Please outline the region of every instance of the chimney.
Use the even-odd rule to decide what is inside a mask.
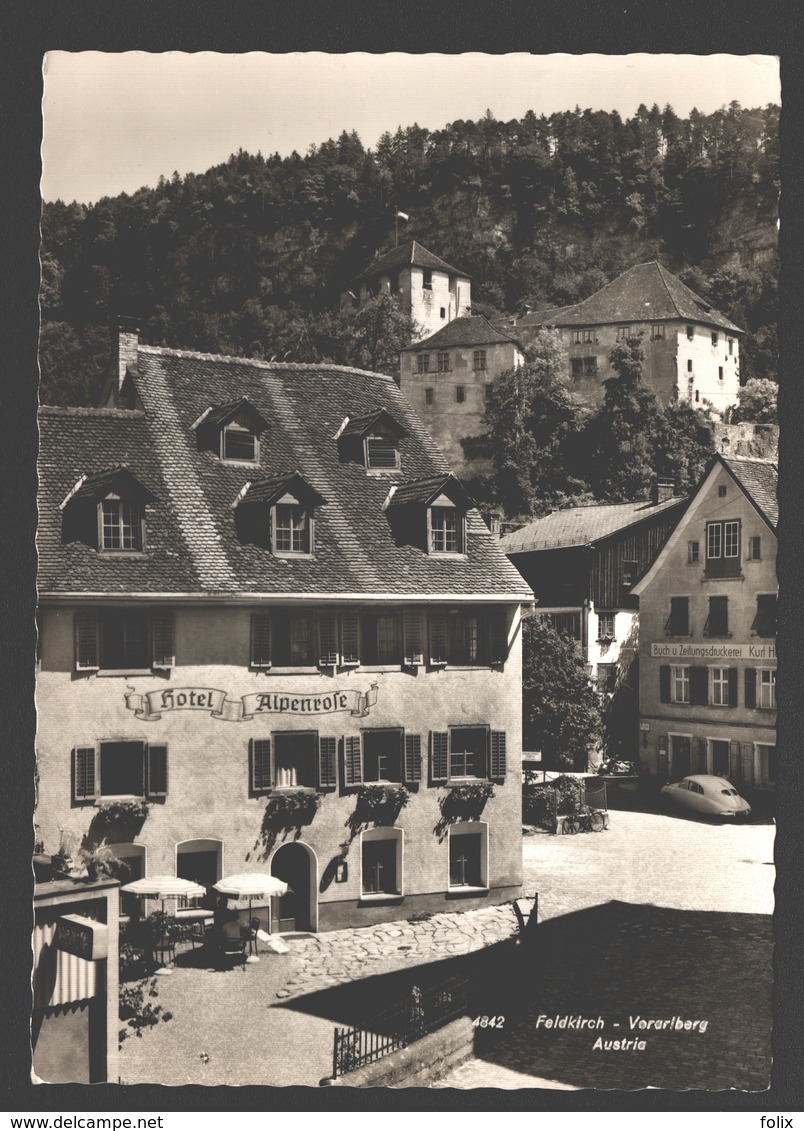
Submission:
[[[675,494],[675,488],[673,479],[659,477],[653,485],[651,495],[653,504],[657,505],[673,498]]]
[[[124,385],[127,373],[137,376],[139,333],[140,328],[138,319],[119,315],[116,322],[118,336],[117,341],[116,373],[114,373],[115,364],[113,355],[112,361],[114,386],[112,392],[114,403],[121,407],[134,407],[133,403],[129,404],[123,402],[136,397],[136,392],[130,385],[124,389]]]
[[[488,512],[487,519],[487,524],[491,533],[499,538],[501,535],[501,528],[503,516],[503,512],[500,510],[493,510]]]

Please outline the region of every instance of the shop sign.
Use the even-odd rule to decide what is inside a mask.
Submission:
[[[370,689],[364,693],[354,689],[329,691],[317,694],[301,693],[291,691],[251,693],[231,700],[223,690],[193,687],[174,688],[152,691],[142,695],[130,692],[125,695],[126,707],[135,712],[137,718],[146,721],[157,721],[166,713],[178,710],[197,710],[209,712],[213,718],[231,722],[249,721],[256,716],[271,714],[313,716],[347,712],[354,716],[366,717],[376,702],[378,684],[372,684]]]
[[[105,960],[108,956],[108,926],[78,914],[69,914],[58,917],[57,949],[89,961]]]
[[[686,660],[733,660],[776,661],[776,645],[771,643],[753,644],[713,643],[663,643],[651,643],[651,657],[660,659],[664,658]]]

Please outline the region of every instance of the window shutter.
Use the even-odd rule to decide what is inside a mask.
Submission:
[[[266,669],[271,667],[271,645],[270,618],[269,614],[251,614],[251,652],[250,663],[252,667]]]
[[[96,749],[93,745],[88,747],[77,747],[73,749],[74,771],[74,799],[78,801],[90,799],[94,799],[97,795],[96,754]]]
[[[695,746],[695,768],[693,772],[707,774],[707,740],[704,738],[698,738],[694,740]]]
[[[359,662],[359,614],[355,612],[344,612],[341,616],[341,644],[342,650],[341,663],[346,666],[357,666]]]
[[[407,666],[414,666],[423,664],[424,642],[423,636],[422,613],[419,609],[405,608],[403,618],[404,648],[404,661]]]
[[[731,667],[728,671],[728,705],[733,708],[738,706],[738,669]]]
[[[491,778],[498,780],[503,780],[506,775],[506,732],[502,731],[491,731]]]
[[[430,732],[431,752],[431,758],[430,777],[433,782],[446,781],[449,775],[449,732]]]
[[[267,739],[252,739],[249,746],[250,766],[250,793],[257,793],[272,789],[273,783],[271,752],[271,741]]]
[[[77,670],[99,670],[98,621],[96,612],[91,612],[79,612],[75,614],[74,626],[75,630],[75,665]]]
[[[739,741],[730,741],[730,759],[731,775],[740,781],[744,776],[744,766],[741,759],[741,745]]]
[[[147,773],[146,792],[148,797],[162,797],[167,795],[168,787],[168,749],[166,745],[149,745],[147,751]]]
[[[422,781],[421,736],[417,734],[405,734],[405,781],[413,783]]]
[[[443,612],[432,611],[429,618],[430,628],[430,664],[435,665],[445,665],[447,661],[446,626],[446,619]]]
[[[319,666],[326,667],[338,666],[339,656],[337,634],[337,625],[335,612],[323,611],[319,615],[318,621],[319,633]]]
[[[745,705],[748,708],[756,708],[756,674],[756,670],[748,667],[745,671],[744,687]]]
[[[344,784],[348,786],[359,784],[363,781],[362,765],[361,737],[357,736],[345,736],[344,741]]]
[[[706,667],[692,666],[689,673],[690,679],[690,704],[695,705],[704,706],[708,705],[708,670]]]
[[[172,668],[175,664],[174,647],[173,614],[171,610],[155,610],[152,615],[152,666],[156,669],[165,669]]]
[[[671,670],[669,665],[661,665],[659,669],[659,679],[660,699],[661,703],[669,703],[671,700]]]
[[[336,762],[337,758],[337,742],[335,737],[319,737],[319,787],[324,788],[334,788],[337,784]]]
[[[489,612],[489,634],[490,654],[489,659],[491,664],[504,664],[508,657],[508,629],[506,612],[502,609],[494,609]]]

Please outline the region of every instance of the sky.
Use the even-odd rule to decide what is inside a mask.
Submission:
[[[383,132],[414,124],[434,130],[460,119],[478,119],[488,109],[502,121],[520,118],[530,109],[541,115],[581,107],[633,115],[639,105],[670,104],[682,118],[694,108],[707,114],[734,100],[749,108],[780,101],[779,65],[776,57],[756,55],[552,55],[322,54],[111,53],[53,51],[44,60],[42,199],[89,202],[156,184],[161,175],[202,173],[240,149],[253,153],[305,154],[310,146],[354,129],[366,147],[373,147]]]

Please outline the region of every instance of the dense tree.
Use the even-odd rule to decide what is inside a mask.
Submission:
[[[748,381],[743,387],[738,390],[738,404],[731,411],[730,418],[732,422],[750,421],[754,423],[774,425],[778,424],[778,385],[774,381],[759,379],[754,379]]]
[[[387,293],[367,301],[359,310],[341,315],[335,331],[338,337],[336,349],[340,360],[345,364],[394,376],[399,372],[399,351],[411,342],[418,329],[414,321],[400,310],[394,298]]]
[[[600,744],[602,736],[602,723],[600,698],[588,679],[584,661],[574,641],[558,633],[548,617],[534,615],[523,620],[523,744],[525,749],[541,751],[544,765],[549,768],[573,769],[579,761],[585,769],[588,752]]]

